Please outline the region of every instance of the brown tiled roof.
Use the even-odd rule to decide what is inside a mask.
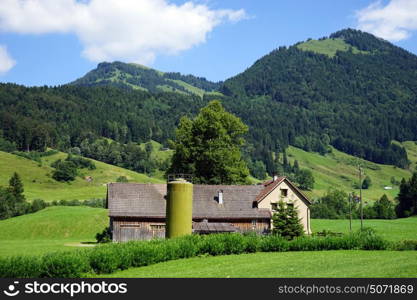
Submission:
[[[264,209],[253,208],[253,204],[260,192],[264,189],[264,185],[249,185],[245,186],[229,185],[193,185],[193,219],[250,219],[271,218],[270,210]],[[166,184],[146,184],[124,183],[112,183],[108,185],[108,196],[109,216],[115,216],[161,218],[165,218],[167,186]],[[216,200],[219,190],[222,190],[224,203],[220,205]]]

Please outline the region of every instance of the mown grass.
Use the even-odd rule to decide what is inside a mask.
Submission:
[[[241,277],[319,277],[417,277],[417,251],[371,251],[349,250],[331,251],[290,252],[245,254],[211,257],[198,257],[165,262],[153,265],[137,268],[133,268],[113,273],[93,277],[112,277],[127,278],[131,277],[142,278],[176,278],[187,278],[192,277],[201,278],[216,277],[220,278]]]
[[[160,179],[152,178],[145,175],[101,162],[93,160],[97,168],[95,170],[81,169],[80,174],[75,181],[69,183],[59,182],[55,181],[51,176],[53,169],[50,165],[58,159],[65,159],[67,155],[61,152],[51,156],[43,157],[41,164],[37,162],[12,154],[0,151],[0,164],[1,168],[0,177],[0,186],[7,186],[10,178],[14,172],[18,172],[24,184],[24,194],[28,200],[40,198],[46,201],[61,200],[70,200],[75,199],[82,200],[94,198],[105,198],[107,189],[106,184],[110,182],[115,182],[119,176],[123,176],[127,177],[129,181],[145,183],[159,183],[164,182]],[[83,178],[90,175],[94,180],[92,182],[88,182]]]
[[[411,170],[406,170],[389,165],[381,165],[357,158],[339,151],[333,148],[331,153],[325,155],[321,155],[317,153],[307,152],[295,147],[289,146],[287,153],[292,164],[297,159],[302,169],[306,168],[312,171],[315,179],[315,183],[313,191],[305,193],[312,198],[316,198],[323,195],[331,188],[343,190],[348,193],[353,191],[359,195],[359,190],[354,188],[354,183],[359,182],[358,163],[362,165],[365,176],[371,176],[372,184],[368,190],[362,190],[364,203],[370,203],[379,199],[384,193],[392,200],[398,195],[399,186],[391,184],[391,177],[394,177],[398,182],[403,178],[410,178],[412,173]],[[414,150],[417,154],[417,145],[413,142],[406,142],[409,159],[415,163]],[[392,190],[385,190],[384,186],[391,186]]]
[[[355,47],[348,44],[342,39],[337,38],[333,39],[329,39],[319,40],[310,40],[303,43],[298,44],[296,47],[304,51],[311,51],[317,53],[326,55],[330,57],[334,57],[337,51],[347,52],[351,47],[353,54],[365,54],[370,53],[365,51],[361,51]]]
[[[87,246],[90,244],[79,244],[82,243],[94,242],[96,233],[101,232],[109,223],[107,214],[107,210],[101,208],[81,207],[72,207],[59,206],[55,207],[50,207],[35,213],[12,218],[0,221],[0,257],[5,256],[23,254],[41,254],[52,251],[79,249],[76,245],[81,246]]]
[[[417,240],[417,217],[409,217],[411,218],[406,218],[390,220],[364,220],[364,227],[369,227],[374,229],[378,235],[389,241],[412,240]],[[326,230],[336,232],[349,233],[349,220],[342,219],[338,220],[316,219],[312,219],[311,222],[312,231],[315,232]],[[360,220],[355,219],[352,223],[353,232],[360,229]]]

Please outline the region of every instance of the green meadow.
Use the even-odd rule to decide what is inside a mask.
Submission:
[[[374,229],[378,235],[389,241],[413,240],[417,240],[417,216],[391,220],[382,220],[372,219],[363,221],[364,227],[369,227]],[[317,232],[325,230],[329,230],[335,232],[348,233],[350,230],[349,220],[343,219],[332,220],[322,219],[311,219],[311,227],[313,232]],[[360,220],[354,219],[352,222],[352,230],[356,231],[360,229]]]
[[[301,50],[306,51],[310,51],[315,53],[322,54],[326,55],[330,57],[334,57],[338,51],[345,52],[351,49],[354,54],[365,54],[370,53],[365,51],[361,51],[357,48],[346,43],[343,39],[337,38],[328,38],[330,39],[316,40],[312,39],[302,43],[298,44],[296,47]]]
[[[366,176],[370,176],[372,183],[368,190],[362,190],[364,203],[377,200],[385,193],[392,201],[396,197],[399,191],[399,186],[391,183],[392,176],[399,182],[403,178],[410,178],[417,161],[417,144],[414,142],[406,142],[402,144],[406,149],[410,160],[412,163],[408,171],[394,166],[378,164],[354,157],[332,148],[332,152],[325,155],[309,152],[290,146],[287,151],[288,157],[292,164],[297,159],[301,168],[308,168],[314,173],[315,183],[313,191],[305,193],[312,198],[316,198],[326,193],[328,189],[334,188],[342,190],[348,193],[353,192],[359,195],[359,190],[354,188],[354,184],[359,182],[358,164],[362,166],[364,175],[362,179]],[[391,187],[391,189],[385,189],[385,187]]]
[[[336,251],[284,252],[262,253],[207,257],[199,257],[170,261],[148,266],[126,270],[104,275],[101,277],[115,277],[126,278],[130,277],[141,278],[187,278],[191,277],[200,278],[207,278],[211,277],[220,278],[250,278],[269,277],[274,278],[285,277],[352,277],[356,278],[367,277],[417,277],[417,251],[371,251],[349,250],[338,250]]]
[[[78,249],[81,247],[89,247],[94,246],[95,238],[96,233],[101,232],[109,224],[107,209],[78,206],[73,207],[59,206],[47,208],[37,212],[0,221],[0,256],[6,256],[24,254],[41,254],[53,251]]]

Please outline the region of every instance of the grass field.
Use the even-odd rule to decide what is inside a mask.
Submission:
[[[81,246],[92,246],[88,243],[94,242],[96,233],[101,232],[108,224],[107,210],[100,208],[80,207],[68,207],[59,206],[55,207],[50,207],[35,213],[12,218],[0,221],[0,256],[24,254],[41,254],[52,251],[78,249],[76,245]]]
[[[60,158],[65,159],[67,155],[61,152],[54,155],[42,158],[42,164],[16,155],[0,151],[0,163],[1,167],[0,178],[0,186],[7,186],[10,178],[14,172],[18,172],[23,182],[25,191],[25,195],[28,200],[32,200],[38,198],[48,201],[66,199],[66,200],[77,199],[82,200],[94,198],[104,198],[106,195],[106,184],[110,182],[115,182],[119,176],[126,176],[131,181],[145,183],[157,183],[164,182],[159,179],[153,178],[128,170],[101,162],[93,160],[97,168],[95,170],[81,169],[80,176],[77,177],[75,181],[69,183],[57,182],[51,176],[53,169],[49,165]],[[90,175],[93,178],[93,182],[88,182],[83,178]]]
[[[330,57],[334,57],[337,51],[347,52],[351,48],[353,53],[356,54],[360,53],[363,54],[370,53],[365,51],[361,51],[355,47],[348,44],[342,39],[338,38],[334,39],[314,40],[312,39],[306,42],[301,43],[297,45],[297,48],[304,51],[311,51],[317,53],[326,55]]]
[[[405,251],[401,252],[385,251],[340,251],[291,252],[246,254],[214,257],[199,257],[166,262],[144,267],[130,269],[110,274],[103,275],[103,277],[149,277],[153,278],[158,277],[195,277],[199,278],[216,277],[226,278],[231,277],[353,277],[417,277],[417,251]]]
[[[408,218],[389,220],[364,220],[364,227],[374,228],[378,235],[389,241],[412,240],[417,240],[417,216]],[[336,232],[349,233],[349,220],[338,220],[316,219],[312,219],[311,222],[312,231],[315,232],[326,230],[330,230]],[[353,232],[360,229],[360,220],[353,220],[352,225]]]
[[[301,168],[307,168],[312,171],[315,179],[315,184],[312,192],[306,192],[311,198],[315,198],[325,194],[328,189],[332,188],[341,189],[348,193],[354,191],[359,195],[359,190],[353,188],[354,183],[358,183],[358,162],[362,165],[365,176],[369,176],[372,180],[372,184],[369,189],[363,191],[363,196],[364,202],[377,200],[385,193],[391,200],[395,198],[399,191],[399,187],[391,183],[391,177],[394,177],[398,182],[403,178],[410,178],[412,173],[411,170],[414,170],[414,166],[417,161],[417,145],[413,142],[406,142],[402,145],[406,147],[412,165],[408,171],[394,166],[377,164],[348,155],[333,148],[331,153],[324,155],[304,151],[298,148],[289,146],[287,153],[292,164],[297,159]],[[388,186],[393,188],[389,190],[383,189]]]

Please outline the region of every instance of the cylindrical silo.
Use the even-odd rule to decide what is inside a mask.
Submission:
[[[192,234],[192,209],[193,189],[193,185],[185,180],[181,179],[176,179],[178,180],[168,182],[167,187],[166,223],[166,238],[172,238],[184,235]]]

